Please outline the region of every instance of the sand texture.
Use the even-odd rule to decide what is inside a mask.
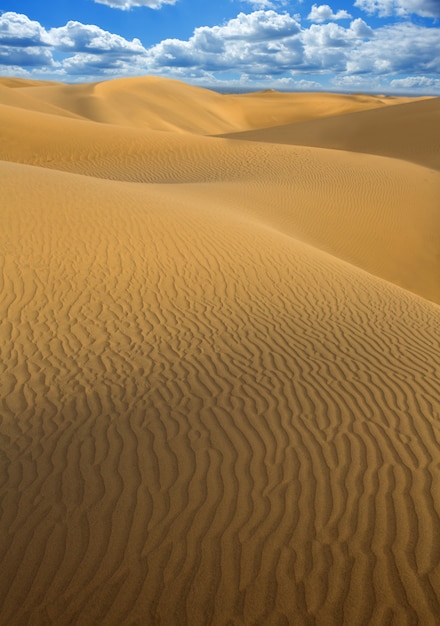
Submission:
[[[276,127],[238,132],[227,136],[248,140],[321,147],[387,156],[403,159],[435,169],[440,171],[440,98],[427,98],[397,106],[333,116],[329,118],[314,119],[310,121],[296,121]]]
[[[439,100],[327,94],[279,94],[273,92],[225,96],[165,79],[145,78],[75,86],[6,79],[0,83],[0,508],[0,624],[11,626],[206,626],[280,626],[437,625],[440,613],[440,229]]]

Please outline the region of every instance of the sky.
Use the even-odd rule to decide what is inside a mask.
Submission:
[[[220,90],[233,91],[269,88],[292,91],[325,91],[440,95],[440,0],[328,0],[329,4],[304,0],[0,0],[0,75],[70,82],[90,82],[130,76],[155,75],[177,79],[193,84]]]

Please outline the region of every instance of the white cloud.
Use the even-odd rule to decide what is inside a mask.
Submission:
[[[390,82],[391,87],[406,90],[411,89],[429,89],[433,88],[440,91],[440,79],[423,76],[412,76],[399,79],[395,79]]]
[[[373,29],[366,24],[362,19],[358,18],[351,22],[349,29],[357,38],[365,39],[374,37],[374,33]]]
[[[101,54],[110,53],[119,53],[132,55],[146,53],[146,52],[139,39],[134,39],[129,41],[120,36],[104,30],[95,25],[85,25],[79,22],[73,21],[69,21],[65,26],[49,30],[49,40],[56,49],[63,51],[70,51]]]
[[[348,12],[344,10],[339,10],[335,14],[329,5],[319,5],[314,4],[307,18],[310,21],[321,23],[327,21],[333,21],[346,19],[350,19],[352,16]]]
[[[399,14],[403,14],[403,11],[397,9],[397,4],[400,0],[355,0],[354,5],[364,11],[371,15],[377,13],[381,17],[392,15],[394,13]]]
[[[289,79],[285,82],[278,85],[285,89],[301,91],[311,91],[322,90],[323,88],[322,84],[318,82],[304,79],[296,80]]]
[[[141,67],[134,63],[132,59],[108,55],[97,55],[80,53],[66,59],[63,63],[63,70],[70,76],[88,76],[92,77],[131,75],[138,73]]]
[[[220,26],[196,28],[192,37],[187,41],[175,39],[167,39],[152,47],[148,52],[151,66],[156,68],[165,67],[180,67],[203,68],[208,71],[235,69],[252,74],[278,74],[285,70],[286,61],[290,63],[300,60],[301,56],[300,51],[301,45],[297,37],[301,30],[298,22],[288,14],[279,14],[273,11],[257,11],[250,14],[241,13],[235,18]]]
[[[279,29],[268,28],[264,19],[255,19],[254,15],[242,16],[239,21],[233,20],[221,27],[204,27],[197,29],[188,41],[173,39],[165,40],[148,50],[149,66],[156,69],[184,67],[194,69],[204,69],[208,71],[235,71],[250,75],[259,80],[268,75],[275,78],[291,71],[297,74],[315,71],[345,71],[353,50],[360,45],[362,41],[373,36],[373,32],[362,19],[353,20],[347,29],[333,23],[322,25],[313,24],[309,29],[301,29],[297,22],[288,16],[277,16],[283,19],[285,28]]]
[[[354,5],[370,14],[377,14],[381,17],[392,16],[390,15],[406,16],[410,14],[415,14],[424,17],[440,17],[440,0],[356,0]]]
[[[295,34],[301,29],[296,19],[287,13],[281,14],[272,10],[264,11],[253,11],[251,14],[239,13],[237,17],[230,20],[223,26],[215,26],[210,30],[227,39],[246,39],[249,41],[280,39]],[[204,30],[208,27],[203,27],[194,31],[196,35],[199,30]]]
[[[345,27],[335,23],[313,24],[308,28],[302,28],[291,16],[276,14],[271,11],[240,16],[221,26],[197,28],[190,40],[167,39],[147,50],[148,66],[157,72],[171,69],[184,68],[188,71],[224,72],[231,71],[254,77],[255,81],[271,75],[274,80],[290,73],[296,76],[303,74],[331,74],[337,71],[341,76],[354,75],[369,75],[370,82],[374,76],[385,75],[395,78],[402,74],[417,73],[431,75],[440,72],[440,52],[438,46],[438,31],[409,23],[399,23],[374,30],[359,17]]]
[[[28,68],[45,67],[53,67],[54,63],[50,47],[50,41],[47,32],[38,22],[31,20],[25,15],[12,12],[6,12],[0,15],[0,65]]]
[[[108,68],[119,68],[121,72],[130,69],[129,62],[133,65],[133,57],[140,56],[146,57],[147,52],[138,39],[129,41],[120,36],[104,30],[95,25],[85,25],[79,22],[70,21],[65,26],[47,31],[40,23],[29,19],[26,15],[10,12],[0,15],[0,66],[10,66],[28,68],[54,68],[62,62],[55,63],[53,55],[58,52],[67,53],[75,53],[75,56],[64,61],[65,73],[77,73],[77,68],[82,67],[84,76],[88,74],[88,67],[94,75],[99,67],[104,71]]]
[[[303,71],[315,70],[321,72],[345,72],[349,60],[357,49],[361,48],[364,40],[373,36],[373,32],[360,18],[352,21],[349,27],[345,28],[334,23],[322,24],[323,25],[312,24],[309,29],[305,30],[301,33],[301,39],[304,45]]]
[[[302,39],[309,48],[320,48],[324,55],[327,48],[343,48],[352,47],[360,43],[360,40],[373,37],[375,35],[371,29],[362,19],[358,18],[351,22],[348,29],[334,23],[323,24],[323,25],[312,24],[308,30],[304,30],[302,34]]]
[[[95,25],[85,25],[78,22],[70,21],[63,27],[51,29],[48,34],[55,50],[64,53],[72,53],[62,61],[62,67],[66,75],[73,77],[83,77],[87,80],[101,78],[105,76],[124,76],[146,73],[147,69],[146,65],[147,51],[142,45],[139,39],[127,40],[120,36],[104,30]]]
[[[366,41],[360,46],[353,50],[347,62],[347,72],[365,74],[413,74],[418,73],[427,75],[440,73],[440,51],[438,45],[438,30],[421,27],[409,22],[394,24],[376,30],[374,38]]]
[[[274,5],[275,6],[271,0],[243,0],[243,2],[250,4],[252,8],[257,9],[261,9],[274,8]]]
[[[339,75],[334,77],[331,81],[332,86],[337,89],[343,91],[349,91],[385,93],[422,94],[422,95],[440,93],[440,79],[431,77],[421,76],[410,76],[403,78],[389,80],[388,76],[354,75],[347,75],[343,76]]]
[[[417,14],[424,17],[440,17],[440,4],[439,0],[399,0],[405,10],[409,13]]]
[[[0,15],[0,45],[6,45],[16,47],[21,47],[44,46],[49,44],[47,33],[43,27],[38,22],[31,20],[25,15],[12,12],[6,12]]]
[[[177,0],[94,0],[95,3],[103,4],[113,8],[124,10],[128,10],[135,7],[147,7],[153,9],[160,9],[164,5],[174,5]]]
[[[286,6],[290,0],[237,0],[242,3],[246,3],[250,5],[254,9],[272,9],[277,7]]]

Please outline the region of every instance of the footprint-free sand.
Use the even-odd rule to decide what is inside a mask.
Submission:
[[[440,99],[265,92],[225,96],[170,80],[149,77],[83,85],[0,79],[0,623],[10,626],[206,626],[278,626],[438,625],[440,605]]]

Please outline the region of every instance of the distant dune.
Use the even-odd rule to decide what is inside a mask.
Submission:
[[[62,116],[79,117],[93,121],[131,127],[138,129],[181,131],[202,134],[217,134],[235,131],[251,130],[356,111],[360,111],[410,101],[403,97],[378,97],[365,95],[281,93],[270,91],[241,95],[223,95],[176,81],[155,77],[146,77],[114,80],[106,82],[81,85],[65,85],[58,83],[41,83],[19,79],[0,79],[0,87],[8,87],[9,95],[2,96],[1,103],[8,104],[8,97],[15,97],[14,105],[54,114],[54,106]],[[18,97],[23,102],[22,106],[18,102]]]
[[[284,94],[272,92],[227,96],[164,79],[146,77],[80,86],[2,78],[0,82],[0,211],[1,351],[0,624],[42,626],[283,624],[328,626],[438,624],[440,605],[440,245],[439,100],[328,94]]]
[[[395,106],[335,116],[257,130],[246,131],[227,136],[233,138],[263,142],[269,142],[320,147],[380,155],[402,159],[440,170],[440,98],[428,98]]]

